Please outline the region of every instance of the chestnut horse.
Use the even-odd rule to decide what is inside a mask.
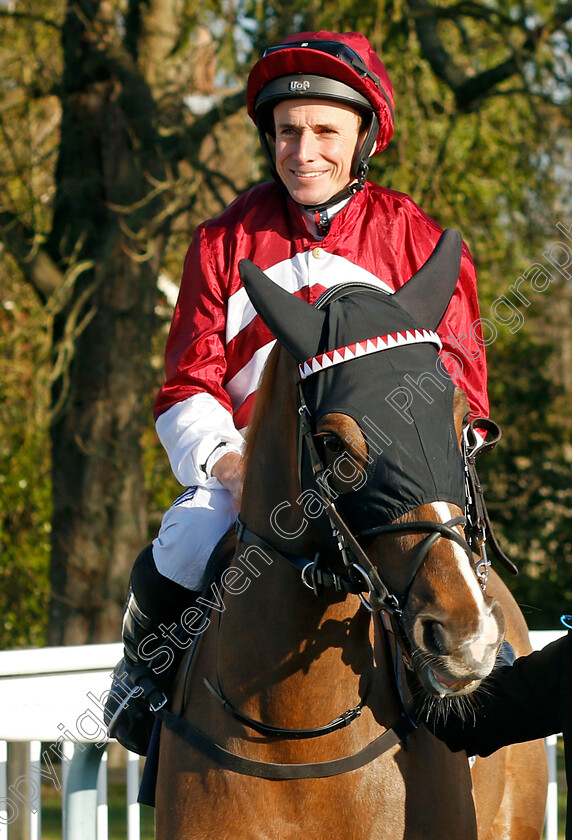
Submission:
[[[447,231],[426,265],[393,296],[371,286],[350,284],[326,292],[315,308],[281,290],[251,263],[241,262],[241,276],[256,311],[279,341],[266,366],[248,436],[245,483],[234,558],[198,603],[213,607],[199,619],[197,610],[182,623],[195,642],[179,674],[171,710],[163,716],[156,797],[157,840],[418,840],[486,840],[534,840],[541,837],[547,788],[542,743],[514,746],[470,767],[466,754],[453,754],[431,734],[416,715],[426,705],[462,703],[470,714],[471,695],[491,671],[505,633],[518,654],[529,652],[526,625],[507,589],[476,554],[462,445],[469,403],[438,365],[437,327],[450,300],[458,274],[461,239],[456,231]]]

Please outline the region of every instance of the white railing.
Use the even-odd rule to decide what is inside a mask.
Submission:
[[[122,654],[121,644],[98,645],[0,652],[0,840],[10,840],[10,825],[23,818],[27,823],[25,836],[32,840],[41,840],[41,780],[62,793],[62,840],[108,840],[107,787],[107,742],[102,713],[104,697],[110,686],[110,673]],[[139,756],[127,752],[126,840],[140,840],[140,814],[137,798],[139,782]],[[549,783],[545,840],[558,840],[556,753],[556,737],[547,739]],[[25,741],[27,745],[26,770],[8,784],[7,767],[9,744]],[[539,649],[564,633],[557,631],[536,631],[531,633],[532,647]]]
[[[107,788],[107,738],[103,720],[103,701],[110,686],[112,669],[123,653],[121,643],[0,652],[0,840],[10,840],[10,825],[18,826],[18,835],[38,840],[42,837],[41,816],[41,784],[50,786],[62,796],[62,835],[65,840],[108,840]],[[139,782],[139,756],[127,752],[126,840],[140,840],[140,814],[137,798]],[[24,741],[27,754],[18,776],[8,780],[8,759],[11,745]]]

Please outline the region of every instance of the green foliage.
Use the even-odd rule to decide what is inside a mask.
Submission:
[[[18,16],[0,15],[0,63],[2,70],[0,121],[0,209],[15,210],[24,222],[33,226],[39,238],[47,229],[51,215],[50,201],[53,195],[53,173],[58,142],[59,106],[56,91],[61,71],[58,27],[61,22],[62,4],[31,0],[18,0]]]
[[[548,374],[552,349],[548,344],[536,342],[527,329],[522,327],[517,341],[500,334],[488,353],[490,383],[491,415],[501,426],[505,435],[494,453],[482,457],[481,478],[487,492],[489,511],[502,546],[520,569],[518,578],[502,575],[524,611],[530,627],[534,629],[557,629],[559,616],[572,611],[572,455],[568,439],[567,417],[561,414],[564,406],[561,391]]]
[[[194,47],[205,50],[198,64],[214,62],[217,84],[241,86],[251,65],[265,46],[301,29],[355,30],[368,36],[385,61],[396,91],[396,134],[388,150],[371,165],[372,180],[407,193],[442,224],[460,227],[478,267],[483,316],[488,317],[489,307],[554,238],[554,223],[568,218],[561,175],[569,144],[570,82],[557,77],[551,33],[539,37],[536,55],[522,54],[519,71],[461,110],[453,87],[438,77],[421,51],[413,5],[405,0],[342,0],[334,4],[312,0],[223,2],[186,0],[179,8],[178,33],[148,87],[156,105],[162,143],[168,136],[172,143],[201,120],[180,105],[181,89],[192,92]],[[491,513],[505,549],[518,561],[523,574],[511,584],[519,600],[535,607],[527,616],[533,627],[555,626],[559,612],[572,612],[571,454],[565,402],[551,344],[550,299],[547,295],[526,314],[526,326],[514,333],[503,327],[488,350],[492,415],[503,426],[504,438],[494,454],[484,457],[480,468]],[[0,264],[0,512],[0,647],[43,643],[48,582],[51,488],[48,424],[53,353],[50,319],[23,280],[18,268],[3,255]],[[62,69],[60,30],[67,4],[18,0],[18,18],[0,13],[0,57],[4,71],[0,95],[0,209],[14,214],[35,233],[31,258],[52,228]],[[244,113],[218,124],[198,151],[194,147],[172,172],[173,183],[151,185],[172,190],[173,204],[157,225],[169,241],[163,268],[176,279],[194,224],[218,211],[244,184],[257,177],[258,163],[243,150],[257,141]],[[438,30],[459,77],[475,78],[519,51],[529,35],[523,20],[551,21],[553,2],[464,4],[437,0],[429,6],[441,14]],[[151,425],[152,399],[161,379],[161,363],[152,365],[157,377],[146,405],[137,406],[149,421],[143,437],[150,537],[155,532],[162,514],[179,490]],[[122,18],[127,4],[111,1],[112,17],[102,15],[89,37],[102,37],[100,55],[119,48],[122,22],[135,40],[150,4],[128,3],[134,16]],[[153,359],[160,359],[165,337],[163,329],[155,336]],[[126,45],[137,71],[137,40]],[[133,148],[137,148],[137,120],[132,118]],[[136,97],[128,97],[133,112],[142,106]],[[565,292],[559,287],[552,292],[555,300]],[[98,84],[89,88],[95,103]],[[146,252],[147,238],[137,244]]]
[[[45,641],[49,579],[51,500],[50,464],[47,423],[49,414],[46,376],[37,372],[45,369],[45,334],[42,315],[31,295],[6,281],[0,301],[0,466],[0,648],[42,645]],[[5,260],[0,270],[8,268]]]

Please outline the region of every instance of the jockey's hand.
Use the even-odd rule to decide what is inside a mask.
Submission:
[[[212,469],[211,474],[230,492],[238,512],[240,507],[244,476],[244,460],[242,456],[234,452],[229,452],[218,459]]]

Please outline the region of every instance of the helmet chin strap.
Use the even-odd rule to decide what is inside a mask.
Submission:
[[[325,235],[328,231],[330,226],[331,218],[328,212],[333,207],[351,199],[356,194],[364,188],[368,170],[369,168],[368,159],[361,158],[361,149],[359,154],[356,155],[357,163],[357,168],[355,162],[351,170],[357,169],[357,173],[347,186],[332,196],[326,201],[316,205],[301,205],[304,210],[314,213],[316,224],[321,235]],[[362,146],[362,150],[367,142],[367,138]]]
[[[332,219],[346,204],[355,194],[363,188],[363,184],[360,185],[357,181],[352,181],[350,184],[326,201],[318,205],[300,205],[304,211],[313,214],[314,220],[320,235],[324,236],[328,233]]]
[[[353,179],[348,185],[324,202],[316,205],[302,205],[305,210],[317,213],[325,211],[349,198],[353,197],[357,193],[362,190],[365,184],[365,177],[368,167],[366,163],[364,175],[362,179]]]

